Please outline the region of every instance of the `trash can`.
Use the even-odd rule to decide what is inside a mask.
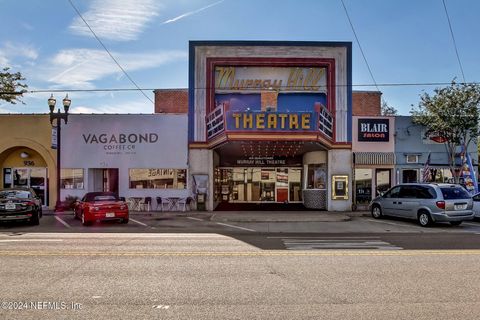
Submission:
[[[205,211],[206,209],[206,194],[202,193],[198,193],[197,196],[197,210],[200,211]]]

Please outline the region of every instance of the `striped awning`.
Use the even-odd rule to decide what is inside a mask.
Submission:
[[[395,154],[392,152],[354,152],[354,164],[367,165],[395,165]]]

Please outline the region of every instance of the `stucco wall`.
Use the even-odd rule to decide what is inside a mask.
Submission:
[[[329,211],[351,211],[352,199],[352,152],[349,150],[330,150],[328,153],[328,186],[327,209]],[[348,200],[332,200],[332,175],[348,175]]]
[[[39,154],[46,164],[47,168],[47,172],[49,197],[49,204],[50,208],[54,208],[56,193],[56,151],[50,148],[51,144],[51,125],[49,119],[49,115],[34,114],[0,114],[0,163],[3,163],[10,154],[10,150],[14,148],[23,147],[30,148]],[[3,182],[3,169],[0,174]]]

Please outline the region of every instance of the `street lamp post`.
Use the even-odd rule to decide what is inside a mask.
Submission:
[[[52,94],[48,100],[48,104],[50,112],[50,121],[53,127],[53,121],[56,120],[56,124],[57,152],[57,181],[56,198],[55,211],[61,210],[60,191],[60,172],[61,164],[60,160],[61,148],[61,120],[63,119],[66,125],[68,121],[68,111],[71,104],[71,100],[69,99],[67,94],[63,100],[64,113],[63,113],[58,109],[57,113],[54,112],[56,100]]]

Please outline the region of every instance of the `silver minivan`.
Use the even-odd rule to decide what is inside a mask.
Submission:
[[[394,186],[383,194],[373,199],[369,206],[372,216],[377,219],[383,216],[394,216],[398,217],[416,219],[421,226],[425,227],[435,222],[449,222],[453,225],[459,225],[464,221],[473,219],[474,215],[472,210],[473,204],[471,196],[462,186],[454,184],[418,183],[410,183]]]

